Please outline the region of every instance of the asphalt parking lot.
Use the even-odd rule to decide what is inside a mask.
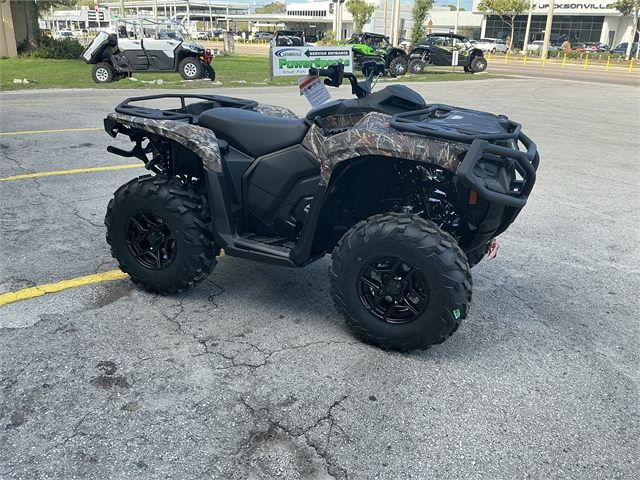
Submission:
[[[502,113],[523,124],[525,133],[537,142],[542,157],[537,182],[529,202],[514,225],[500,239],[499,257],[474,267],[474,291],[470,315],[450,340],[429,350],[404,354],[382,351],[354,339],[333,307],[328,288],[328,258],[296,271],[223,256],[212,274],[202,285],[181,295],[162,297],[146,293],[125,279],[95,283],[0,306],[0,479],[64,478],[287,479],[516,478],[639,479],[639,241],[640,89],[636,87],[538,79],[499,79],[459,83],[410,83],[430,103],[444,103]],[[105,152],[112,139],[100,129],[104,117],[122,100],[141,91],[60,90],[0,93],[0,294],[116,270],[105,241],[103,221],[108,201],[119,186],[146,170],[129,168],[12,179],[7,177],[54,171],[125,166],[135,162]],[[304,115],[307,104],[293,87],[232,89],[214,92],[282,105]],[[348,96],[347,87],[331,93]]]

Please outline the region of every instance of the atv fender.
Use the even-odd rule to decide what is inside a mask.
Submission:
[[[366,115],[349,130],[327,137],[325,132],[316,124],[312,125],[303,142],[303,146],[316,156],[321,164],[321,181],[324,185],[328,185],[335,167],[341,162],[359,157],[370,156],[387,157],[391,160],[404,159],[436,165],[455,173],[461,163],[460,158],[470,147],[462,143],[440,140],[394,129],[390,125],[391,116],[376,112],[372,112]]]
[[[138,117],[115,113],[110,113],[105,120],[105,130],[113,136],[118,134],[118,124],[135,130],[144,131],[164,137],[177,142],[192,151],[200,157],[205,168],[217,173],[222,173],[220,149],[218,143],[218,139],[212,131],[203,127],[174,120],[162,120]]]

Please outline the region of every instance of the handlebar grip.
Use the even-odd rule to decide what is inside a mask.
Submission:
[[[333,72],[333,70],[329,69],[324,69],[310,68],[309,70],[309,74],[315,76],[322,76],[324,77],[331,76]]]

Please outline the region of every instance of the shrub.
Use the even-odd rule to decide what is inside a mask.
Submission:
[[[324,37],[316,43],[318,44],[316,45],[329,46],[334,46],[338,45],[338,43],[336,39],[336,34],[335,32],[331,30],[326,32]]]
[[[39,45],[38,50],[28,50],[28,43],[25,39],[18,47],[18,52],[22,57],[29,58],[66,59],[67,60],[78,59],[84,50],[84,48],[76,39],[66,38],[59,40],[46,36],[41,36],[38,41]]]

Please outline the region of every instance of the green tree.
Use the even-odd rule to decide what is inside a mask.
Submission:
[[[358,33],[361,32],[364,26],[370,19],[376,8],[375,4],[368,3],[364,0],[348,0],[345,6],[348,12],[352,15],[354,22],[354,32]]]
[[[478,6],[478,10],[499,16],[505,24],[511,27],[511,34],[509,38],[509,48],[511,48],[514,39],[515,19],[516,16],[522,14],[528,10],[530,5],[529,0],[483,0]]]
[[[631,39],[628,43],[626,54],[626,59],[629,61],[631,54],[632,43],[635,39],[638,28],[638,17],[640,10],[640,0],[619,0],[613,3],[614,8],[620,12],[625,17],[631,17],[634,19],[632,27],[632,32]],[[640,49],[639,47],[636,52],[636,59],[639,59]]]
[[[460,26],[457,33],[470,39],[473,39],[474,33],[474,28],[471,26]]]
[[[262,14],[286,14],[286,5],[278,1],[273,2],[263,6],[255,8],[255,13]]]
[[[40,40],[40,30],[38,20],[39,16],[53,8],[60,7],[70,7],[75,4],[75,0],[40,0],[36,2],[35,0],[24,0],[24,6],[26,26],[26,34],[27,50],[34,51],[38,49]]]
[[[338,45],[338,41],[336,39],[336,33],[332,30],[330,30],[325,32],[325,34],[323,38],[317,42],[317,45],[328,46],[336,46]]]
[[[424,24],[428,14],[433,5],[434,0],[416,0],[412,9],[413,28],[412,26],[409,40],[412,45],[417,43],[426,36],[426,32]]]
[[[450,4],[446,5],[445,6],[445,7],[449,7],[450,11],[457,11],[457,6]],[[462,7],[461,6],[460,11],[466,11],[466,9]]]

